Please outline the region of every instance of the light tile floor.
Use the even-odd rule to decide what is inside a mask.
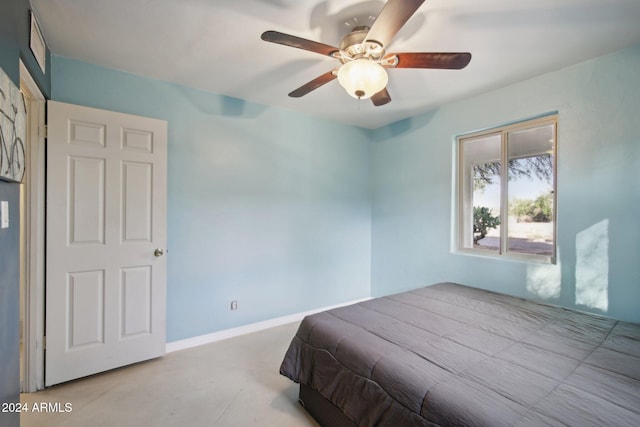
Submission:
[[[126,426],[234,427],[238,426],[313,427],[318,425],[297,402],[298,386],[278,373],[280,364],[299,323],[293,323],[254,333],[168,354],[164,357],[49,388],[36,393],[23,394],[20,399],[31,409],[36,405],[52,403],[49,407],[61,412],[21,413],[21,427]],[[71,412],[64,412],[66,403],[71,404]]]

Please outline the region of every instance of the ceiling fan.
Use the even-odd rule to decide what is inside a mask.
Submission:
[[[467,52],[461,53],[444,52],[440,53],[419,52],[399,53],[386,53],[385,49],[397,33],[422,4],[425,0],[388,0],[371,26],[357,26],[341,40],[340,48],[275,31],[266,31],[261,36],[261,40],[310,51],[338,59],[342,65],[321,75],[289,93],[290,97],[301,97],[329,82],[337,78],[339,82],[351,96],[360,99],[370,98],[375,106],[385,105],[392,100],[386,87],[388,80],[386,69],[396,68],[443,69],[461,69],[467,66],[471,59],[471,54]]]

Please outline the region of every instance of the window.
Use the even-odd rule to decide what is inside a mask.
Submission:
[[[495,256],[555,262],[556,246],[555,208],[557,195],[555,181],[557,133],[557,116],[553,115],[520,123],[457,137],[458,169],[458,202],[457,241],[458,251]]]

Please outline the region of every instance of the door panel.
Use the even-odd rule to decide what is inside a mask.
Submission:
[[[69,214],[70,218],[69,229],[69,245],[98,244],[104,244],[105,226],[104,219],[105,196],[105,159],[95,158],[69,157],[68,172],[70,176],[67,192],[69,201]]]
[[[165,350],[166,260],[164,256],[154,256],[154,250],[166,248],[166,176],[167,124],[163,121],[50,101],[48,105],[47,176],[47,220],[46,327],[45,382],[47,386],[163,355]]]
[[[69,350],[75,350],[84,347],[104,343],[104,270],[74,273],[68,273],[67,291],[69,298],[66,316],[68,320],[69,340]]]
[[[123,171],[122,178],[123,188],[122,192],[123,226],[122,228],[123,234],[122,238],[123,242],[147,242],[151,241],[152,231],[152,216],[151,205],[153,189],[153,165],[149,163],[143,163],[123,162]]]
[[[122,305],[121,313],[122,317],[121,322],[122,327],[121,338],[133,337],[142,334],[151,334],[151,310],[152,302],[151,269],[147,266],[142,267],[122,268]]]

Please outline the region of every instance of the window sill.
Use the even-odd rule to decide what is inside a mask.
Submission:
[[[495,251],[479,249],[459,248],[452,251],[453,254],[483,258],[485,258],[502,261],[520,262],[538,264],[547,264],[556,265],[556,257],[548,255],[537,255],[511,252],[507,253],[499,253]]]

